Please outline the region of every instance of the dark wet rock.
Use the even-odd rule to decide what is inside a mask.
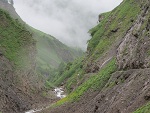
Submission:
[[[118,28],[111,30],[111,32],[115,33],[120,29]]]
[[[147,51],[150,50],[150,42],[149,38],[142,38],[142,39],[139,37],[145,37],[143,33],[144,32],[140,32],[143,22],[145,19],[146,14],[145,14],[144,18],[143,15],[142,17],[143,13],[149,13],[147,12],[148,10],[146,6],[146,11],[143,12],[138,18],[135,23],[129,30],[125,36],[122,42],[119,46],[117,50],[117,63],[118,65],[120,70],[122,69],[126,70],[127,69],[134,69],[145,68],[149,68],[149,64],[150,62],[148,61],[149,57],[147,54]],[[145,28],[144,33],[148,32],[149,28]],[[148,21],[147,24],[148,25],[149,25]]]
[[[98,20],[98,22],[101,22],[105,17],[103,15],[99,15]]]
[[[123,72],[118,71],[114,73],[108,82],[108,83],[112,81],[112,80],[119,79],[120,77],[118,78],[119,75],[124,75],[121,77],[127,76],[127,79],[123,81],[118,85],[114,85],[112,88],[108,88],[104,87],[102,91],[98,92],[95,92],[89,91],[83,96],[79,102],[75,103],[71,103],[67,104],[55,109],[53,109],[49,111],[44,111],[44,113],[89,113],[131,113],[139,107],[147,103],[148,100],[149,102],[150,97],[148,91],[149,93],[150,87],[150,82],[149,84],[150,78],[150,69],[130,69],[132,70],[122,71]],[[68,107],[72,109],[70,109],[68,111]],[[63,112],[62,110],[63,108]]]
[[[144,99],[149,101],[150,99],[150,94],[148,94],[144,96]]]
[[[98,109],[98,106],[95,106],[94,111],[94,113],[96,113]]]
[[[92,61],[92,57],[90,58],[90,62],[88,62],[85,69],[87,73],[92,72],[92,71],[96,65],[100,67],[105,61],[111,57],[109,56],[116,56],[117,63],[118,67],[118,71],[114,72],[111,76],[104,88],[96,93],[91,89],[84,94],[81,98],[80,101],[73,103],[65,104],[57,108],[55,108],[49,111],[44,111],[44,113],[99,113],[131,113],[147,103],[150,99],[150,93],[149,95],[150,87],[150,38],[149,34],[150,28],[150,20],[148,19],[150,15],[149,16],[150,8],[149,9],[150,4],[149,0],[142,0],[141,3],[141,11],[137,18],[133,20],[132,20],[128,22],[132,22],[131,26],[128,29],[123,36],[120,42],[122,42],[117,45],[116,43],[115,53],[116,51],[115,55],[113,54],[108,55],[108,51],[104,56],[102,56],[94,62]],[[88,54],[92,53],[89,48]],[[114,32],[118,32],[114,28]],[[110,33],[112,34],[116,34],[117,33]],[[100,70],[102,68],[99,68],[99,72]],[[68,108],[72,108],[70,109],[68,111]]]
[[[3,54],[0,50],[0,56],[3,56]]]

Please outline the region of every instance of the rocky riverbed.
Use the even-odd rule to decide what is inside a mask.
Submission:
[[[60,99],[67,97],[66,96],[63,88],[59,87],[61,88],[55,88],[53,91],[55,96]],[[43,110],[47,108],[39,108],[41,109],[36,109],[30,110],[24,113],[35,113]]]

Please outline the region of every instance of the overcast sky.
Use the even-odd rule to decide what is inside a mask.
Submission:
[[[86,44],[87,40],[91,39],[90,38],[89,34],[87,33],[89,29],[96,25],[97,24],[98,16],[101,13],[106,12],[111,10],[121,3],[122,0],[14,0],[14,5],[17,12],[24,21],[28,24],[55,37],[64,43],[71,46],[80,47],[84,49],[85,50],[87,45]]]

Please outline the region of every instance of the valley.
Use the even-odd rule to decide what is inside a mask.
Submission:
[[[13,0],[10,1],[0,0],[0,113],[150,113],[150,0],[124,0],[115,8],[111,11],[99,15],[99,23],[93,28],[88,31],[92,38],[86,43],[88,44],[86,53],[80,49],[67,46],[52,36],[36,29],[26,24],[19,16],[16,12],[13,6]]]

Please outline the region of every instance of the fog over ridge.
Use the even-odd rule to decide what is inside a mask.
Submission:
[[[28,24],[34,27],[55,37],[64,43],[70,46],[79,47],[80,47],[85,50],[87,45],[86,43],[90,38],[89,34],[87,33],[89,29],[96,25],[97,24],[98,16],[101,13],[106,12],[111,10],[121,3],[122,0],[42,0],[44,1],[38,0],[14,0],[14,5],[17,12],[24,21]]]

